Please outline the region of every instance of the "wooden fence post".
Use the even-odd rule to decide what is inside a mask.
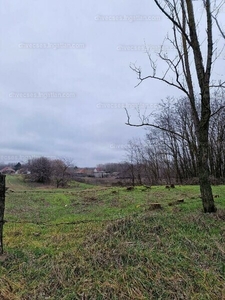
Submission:
[[[6,175],[4,175],[0,174],[0,255],[4,254],[3,253],[3,232],[4,220],[5,202],[5,189],[6,191],[5,184],[5,179]]]

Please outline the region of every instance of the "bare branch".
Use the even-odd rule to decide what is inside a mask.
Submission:
[[[218,28],[223,38],[225,39],[225,34],[222,29],[219,23],[217,18],[216,17],[212,15],[212,17],[215,21]]]
[[[145,77],[142,77],[141,73],[141,68],[137,68],[135,65],[133,66],[130,65],[130,68],[135,72],[138,74],[138,78],[140,81],[135,87],[139,86],[144,80],[149,79],[149,78],[154,79],[165,82],[165,83],[169,85],[177,88],[183,92],[188,96],[188,92],[184,87],[174,83],[162,77],[157,77],[159,76],[154,75],[155,71],[155,68],[153,71],[153,75],[149,75]]]
[[[166,132],[168,132],[177,136],[184,140],[187,140],[184,136],[172,130],[164,128],[158,125],[149,123],[150,122],[143,122],[140,124],[131,124],[130,121],[130,116],[126,108],[125,109],[127,117],[127,122],[125,124],[132,127],[142,127],[147,126],[156,128]]]
[[[165,8],[163,8],[161,4],[160,4],[158,0],[154,0],[154,1],[158,7],[169,20],[179,29],[182,34],[184,34],[185,37],[187,41],[191,46],[192,44],[191,39],[189,37],[183,29],[181,25],[172,17],[171,16],[170,14],[166,12]],[[174,5],[173,7],[172,5],[169,1],[165,1],[168,2],[167,5],[168,6],[170,6],[170,10],[172,11],[176,11],[176,6]]]
[[[225,81],[221,82],[220,80],[218,84],[212,84],[208,86],[211,88],[225,88]]]
[[[225,108],[225,106],[223,106],[221,107],[213,113],[210,115],[210,118],[219,113],[221,110]]]

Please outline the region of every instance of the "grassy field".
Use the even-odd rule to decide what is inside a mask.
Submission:
[[[0,300],[18,299],[29,300],[58,299],[62,300],[83,299],[134,299],[193,299],[200,300],[225,299],[225,186],[213,186],[214,194],[221,196],[215,199],[219,211],[215,214],[203,214],[198,186],[181,186],[168,190],[163,187],[153,187],[149,189],[137,187],[132,192],[122,188],[107,188],[74,183],[68,189],[57,189],[24,183],[20,176],[7,176],[7,190],[4,233],[5,253],[0,262]],[[153,209],[156,202],[161,204],[162,209]]]

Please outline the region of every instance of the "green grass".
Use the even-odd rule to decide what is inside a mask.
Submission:
[[[63,300],[82,299],[198,299],[225,299],[225,186],[213,186],[214,193],[221,196],[215,199],[219,211],[215,214],[203,214],[198,186],[179,186],[169,191],[162,187],[154,187],[148,190],[138,187],[133,191],[128,191],[124,188],[105,188],[73,183],[66,189],[57,189],[38,185],[32,186],[23,182],[20,176],[7,176],[7,184],[14,192],[7,191],[5,217],[4,238],[6,257],[0,264],[0,299],[6,300],[57,299]],[[151,203],[161,203],[162,209],[152,210]],[[182,199],[184,203],[176,204],[176,201]]]

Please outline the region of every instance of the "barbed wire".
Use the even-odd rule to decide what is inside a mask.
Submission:
[[[8,220],[0,221],[0,223],[6,224],[4,223],[19,224],[29,224],[38,225],[43,226],[41,225],[48,226],[52,226],[69,225],[76,225],[88,223],[100,223],[117,221],[122,220],[127,218],[129,216],[126,216],[126,217],[114,219],[96,220],[82,220],[67,222],[53,223],[41,222],[23,221],[12,221]]]

